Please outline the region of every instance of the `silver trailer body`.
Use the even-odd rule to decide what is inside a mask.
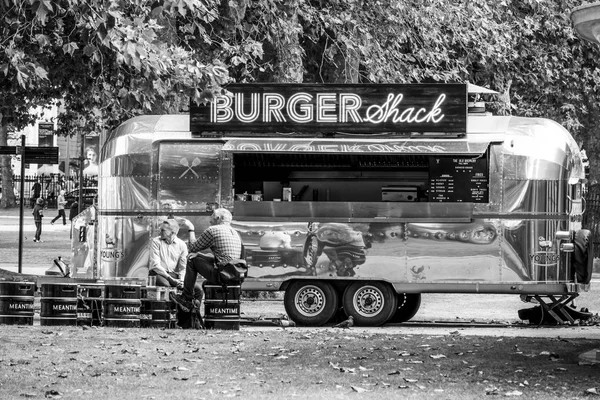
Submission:
[[[86,244],[92,264],[76,266],[80,275],[96,278],[146,278],[149,239],[158,235],[158,226],[168,216],[193,222],[197,234],[207,227],[212,209],[218,206],[230,209],[234,217],[233,226],[243,235],[250,276],[244,283],[245,290],[281,290],[296,280],[386,281],[399,293],[424,293],[428,292],[475,293],[554,294],[576,293],[588,286],[576,281],[567,241],[556,232],[575,232],[581,229],[582,187],[585,177],[580,150],[572,137],[563,127],[547,119],[477,115],[468,117],[466,136],[459,138],[314,138],[281,136],[192,138],[187,114],[135,117],[101,138],[98,203],[95,242]],[[418,165],[424,158],[443,156],[486,158],[488,202],[416,202],[374,201],[365,194],[378,190],[405,173],[364,176],[352,202],[334,198],[335,191],[350,183],[349,175],[319,184],[320,201],[235,201],[236,159],[244,160],[244,166],[260,166],[290,157],[297,163],[305,154],[325,160],[348,156],[393,158],[398,157]],[[304,170],[292,190],[296,192],[303,182],[319,180],[319,175]],[[411,182],[420,180],[406,172],[409,190]],[[270,200],[266,183],[262,200]],[[187,233],[182,230],[179,237],[187,241]],[[382,196],[399,196],[391,190]]]

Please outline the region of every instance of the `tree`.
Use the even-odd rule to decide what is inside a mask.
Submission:
[[[66,112],[60,116],[61,134],[72,134],[76,129],[95,130],[110,129],[132,115],[178,111],[191,98],[198,102],[208,100],[230,79],[240,82],[370,82],[374,83],[469,82],[493,88],[502,94],[495,106],[497,113],[552,118],[569,129],[588,150],[593,168],[600,165],[600,144],[592,135],[600,118],[597,83],[600,77],[597,68],[600,46],[584,42],[575,36],[568,17],[575,0],[459,0],[448,2],[433,0],[263,0],[147,1],[95,0],[26,1],[0,0],[0,78],[0,89],[5,100],[0,111],[0,146],[8,129],[18,129],[30,121],[29,108],[56,98]],[[9,181],[7,168],[2,166],[3,182]]]
[[[228,58],[227,49],[231,47],[212,32],[212,24],[216,24],[224,6],[213,0],[203,1],[164,0],[159,2],[112,0],[41,0],[1,0],[0,5],[0,89],[3,99],[0,111],[0,145],[6,145],[7,132],[18,130],[31,123],[36,118],[28,111],[33,107],[54,102],[64,111],[58,118],[59,134],[73,134],[79,131],[95,131],[110,129],[131,116],[151,112],[175,112],[191,98],[195,101],[205,101],[211,98],[229,78],[221,58]],[[2,157],[2,179],[6,193],[10,191],[12,171],[7,157]],[[14,197],[7,195],[0,202],[1,207],[14,206]],[[241,48],[240,53],[249,60],[256,56]]]

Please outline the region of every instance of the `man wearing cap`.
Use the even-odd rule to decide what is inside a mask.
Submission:
[[[158,286],[183,288],[184,277],[186,268],[188,253],[187,245],[182,240],[177,237],[179,230],[179,225],[175,219],[167,219],[161,224],[159,236],[151,240],[150,245],[149,270],[149,276],[156,276],[156,285]],[[193,288],[193,297],[196,299],[202,299],[202,290],[200,285],[196,283]]]

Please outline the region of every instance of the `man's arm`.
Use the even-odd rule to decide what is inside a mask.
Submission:
[[[179,273],[179,280],[184,282],[186,269],[187,264],[188,252],[187,246],[184,242],[180,241],[181,245],[181,251],[175,271]]]
[[[199,252],[208,248],[209,248],[212,242],[212,233],[207,229],[201,233],[198,239],[193,242],[191,238],[192,236],[192,232],[190,232],[190,240],[187,245],[189,253],[194,253]],[[194,237],[195,240],[195,234]]]

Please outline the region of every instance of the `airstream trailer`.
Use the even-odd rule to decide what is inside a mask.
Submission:
[[[92,222],[76,225],[75,251],[83,261],[77,266],[78,275],[96,278],[146,278],[149,239],[157,235],[160,223],[168,217],[193,223],[197,234],[207,227],[212,210],[221,206],[233,212],[233,225],[243,238],[249,271],[243,290],[285,291],[285,308],[292,320],[307,325],[324,325],[341,308],[361,325],[378,325],[390,321],[408,321],[418,311],[421,293],[475,293],[512,294],[541,301],[556,318],[569,319],[562,306],[588,288],[591,275],[591,237],[581,226],[586,181],[583,155],[571,135],[558,124],[548,119],[494,116],[484,112],[468,113],[467,85],[273,85],[238,85],[230,87],[231,96],[219,98],[207,106],[191,107],[190,115],[141,116],[131,119],[102,138],[98,206]],[[184,228],[179,235],[188,240]]]

